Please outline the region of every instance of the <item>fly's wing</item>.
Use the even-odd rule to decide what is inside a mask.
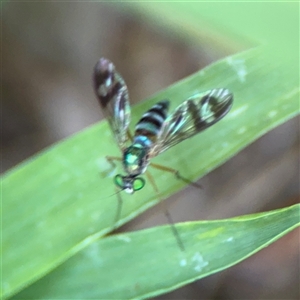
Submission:
[[[121,150],[125,150],[128,137],[127,132],[130,121],[130,108],[128,92],[125,82],[119,73],[115,69],[115,67],[112,62],[102,57],[95,66],[93,75],[95,92],[104,113],[109,122],[112,131]]]
[[[153,157],[186,139],[189,138],[211,126],[225,116],[231,108],[233,100],[233,95],[228,89],[213,89],[204,93],[195,95],[184,102],[166,119],[158,136],[157,140],[150,153],[150,156]]]

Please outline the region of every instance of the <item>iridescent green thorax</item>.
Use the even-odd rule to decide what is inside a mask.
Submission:
[[[134,144],[127,148],[124,153],[123,160],[124,167],[126,172],[131,175],[138,175],[144,172],[145,166],[146,156],[147,152],[144,146],[140,144],[136,143],[134,143]]]

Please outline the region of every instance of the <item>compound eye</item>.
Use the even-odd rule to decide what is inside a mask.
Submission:
[[[124,189],[124,182],[123,177],[119,174],[115,176],[114,179],[115,184],[122,189]]]
[[[143,188],[145,184],[145,180],[142,178],[137,177],[137,178],[134,179],[133,184],[133,190],[136,191],[141,190]]]

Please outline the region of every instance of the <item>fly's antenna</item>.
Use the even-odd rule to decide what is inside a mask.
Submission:
[[[125,189],[121,189],[119,190],[118,190],[114,193],[106,197],[105,197],[101,199],[106,199],[118,194]]]

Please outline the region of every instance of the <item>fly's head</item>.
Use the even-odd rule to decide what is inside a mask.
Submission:
[[[138,143],[134,143],[134,144],[130,146],[124,151],[123,156],[123,163],[124,169],[128,175],[124,176],[120,174],[116,175],[114,180],[116,185],[127,193],[132,194],[137,191],[143,188],[145,184],[145,180],[137,176],[145,172],[146,168],[149,163],[147,152],[147,148],[142,145]]]
[[[145,180],[144,179],[140,177],[130,176],[131,175],[123,176],[119,174],[115,176],[114,181],[116,185],[127,193],[132,194],[137,191],[142,189],[143,188],[145,184]]]

